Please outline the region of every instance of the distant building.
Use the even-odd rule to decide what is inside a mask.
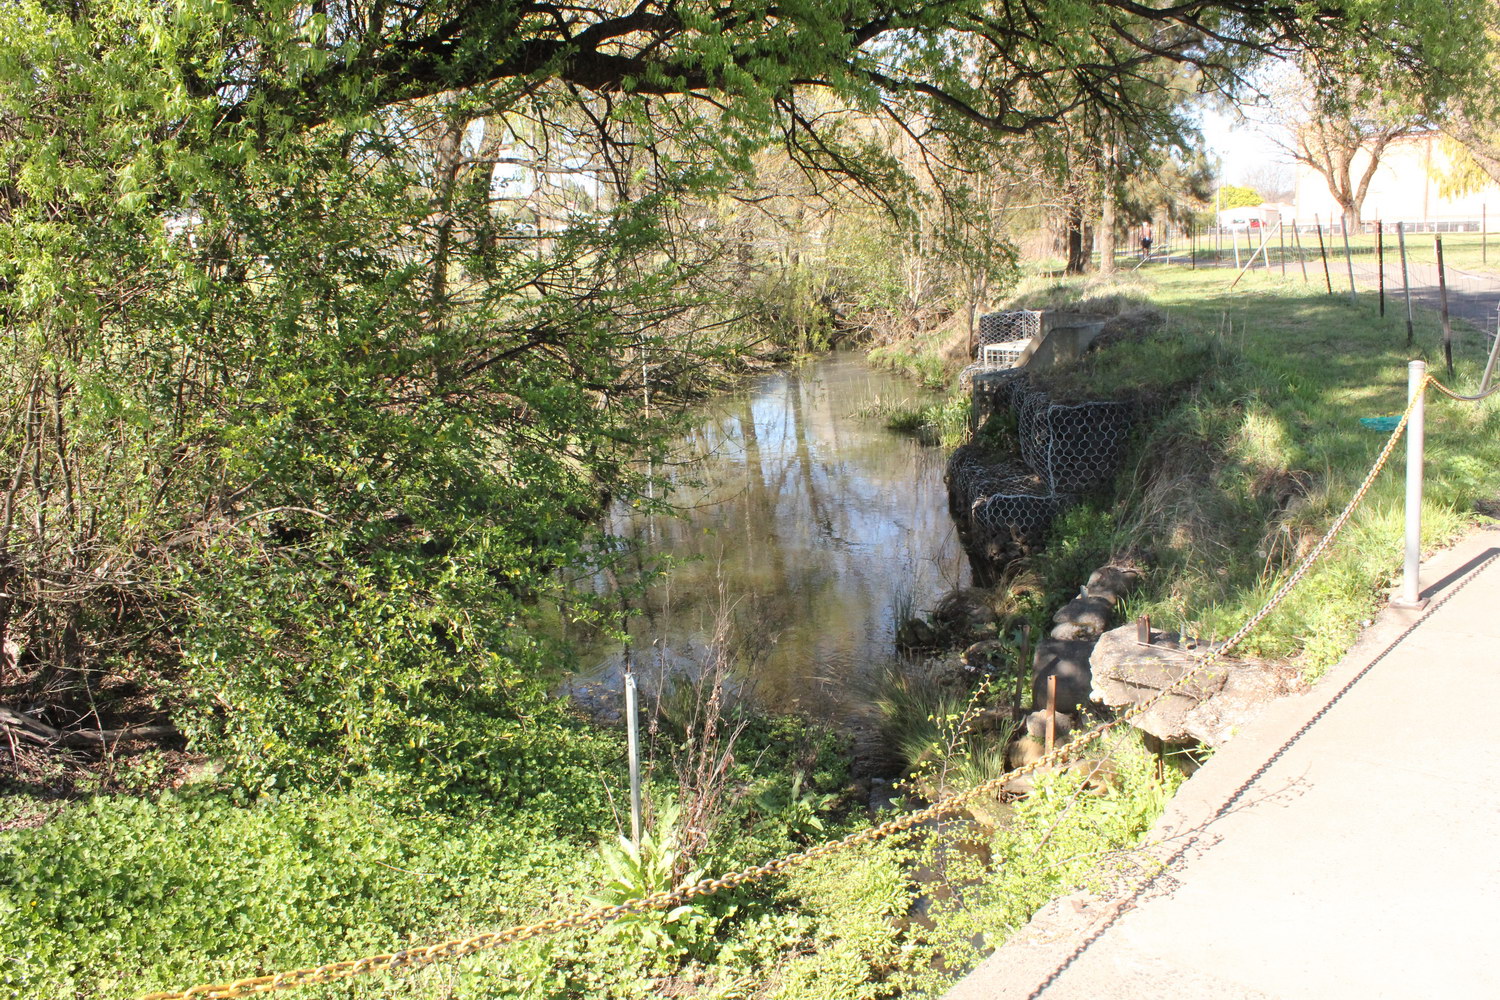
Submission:
[[[1368,223],[1379,221],[1437,225],[1480,220],[1482,212],[1500,213],[1500,185],[1490,182],[1474,192],[1456,197],[1444,197],[1440,192],[1441,182],[1452,168],[1441,134],[1429,132],[1393,140],[1382,156],[1361,208],[1361,219]],[[1299,225],[1311,224],[1315,217],[1324,224],[1341,219],[1342,211],[1330,192],[1325,176],[1300,161],[1295,166],[1295,193],[1292,213]],[[1355,158],[1350,174],[1357,178],[1364,170],[1369,158],[1362,154]]]

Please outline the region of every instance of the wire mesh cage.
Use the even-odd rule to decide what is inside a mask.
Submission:
[[[1074,496],[1104,483],[1114,475],[1127,450],[1133,419],[1132,405],[1117,401],[1056,403],[1019,371],[981,372],[974,380],[975,413],[993,414],[1008,409],[1015,414],[1021,463],[999,462],[973,443],[955,450],[947,471],[952,512],[970,547],[994,557],[1022,554],[1039,543],[1055,516]]]
[[[972,378],[972,410],[977,428],[990,415],[1010,407],[1015,390],[1021,386],[1024,378],[1021,370],[1013,369],[976,371]]]
[[[1042,312],[1035,310],[1013,310],[982,314],[979,318],[978,347],[982,357],[983,347],[1018,341],[1027,341],[1040,333]]]
[[[961,391],[969,391],[977,377],[984,372],[1012,369],[1019,366],[1027,349],[1034,343],[1042,328],[1042,312],[1034,310],[1014,310],[982,314],[979,318],[975,360],[961,371],[959,378]]]
[[[1113,476],[1127,446],[1131,423],[1131,409],[1125,402],[1097,401],[1074,404],[1053,403],[1047,393],[1023,388],[1013,392],[1012,408],[1016,411],[1021,454],[1026,465],[1046,478],[1054,492],[1080,492],[1101,484]]]

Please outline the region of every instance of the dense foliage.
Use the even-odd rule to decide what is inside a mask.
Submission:
[[[220,746],[267,780],[281,769],[326,776],[414,770],[451,782],[478,758],[475,717],[530,718],[550,651],[531,617],[537,601],[595,558],[590,516],[607,498],[639,495],[635,459],[650,452],[662,415],[734,348],[721,326],[756,252],[732,196],[749,193],[759,153],[773,146],[813,199],[851,189],[895,219],[931,198],[948,208],[894,235],[923,242],[951,279],[980,289],[1006,278],[1007,248],[983,246],[985,192],[973,179],[1006,136],[1036,133],[1087,104],[1144,139],[1176,125],[1139,70],[1153,61],[1187,68],[1203,86],[1228,86],[1256,54],[1297,44],[1357,46],[1372,69],[1396,67],[1428,79],[1465,58],[1447,39],[1451,4],[1294,8],[1207,1],[1157,10],[1132,4],[810,4],[766,10],[754,5],[333,4],[31,0],[6,7],[0,32],[0,317],[5,327],[5,499],[0,526],[0,612],[12,700],[61,728],[108,725],[113,695],[159,697],[201,747]],[[900,283],[888,268],[847,281],[845,288]],[[909,299],[931,283],[904,282]]]

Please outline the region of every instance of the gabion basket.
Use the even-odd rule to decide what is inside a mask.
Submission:
[[[974,379],[974,413],[994,413],[1008,407],[1016,415],[1022,465],[993,463],[973,444],[955,450],[947,471],[952,513],[972,548],[999,553],[1024,552],[1039,542],[1054,518],[1071,497],[1110,480],[1125,455],[1132,423],[1132,407],[1127,403],[1110,400],[1058,405],[1019,371],[980,372]]]
[[[983,314],[979,317],[978,350],[981,355],[985,346],[1020,341],[1028,341],[1040,333],[1042,312],[1035,310],[1014,310]]]

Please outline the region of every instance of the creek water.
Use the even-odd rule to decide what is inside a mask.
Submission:
[[[943,450],[890,431],[872,406],[931,398],[911,382],[847,353],[765,376],[702,407],[671,468],[672,501],[681,514],[645,516],[619,506],[610,513],[613,532],[643,540],[646,554],[668,560],[666,573],[635,599],[630,644],[599,645],[583,651],[584,668],[566,687],[583,706],[605,716],[615,715],[627,660],[650,698],[668,680],[696,681],[715,660],[725,664],[730,690],[769,711],[802,713],[836,722],[853,720],[869,700],[871,678],[895,657],[894,631],[907,617],[931,607],[946,590],[968,584],[968,566],[947,511]]]

